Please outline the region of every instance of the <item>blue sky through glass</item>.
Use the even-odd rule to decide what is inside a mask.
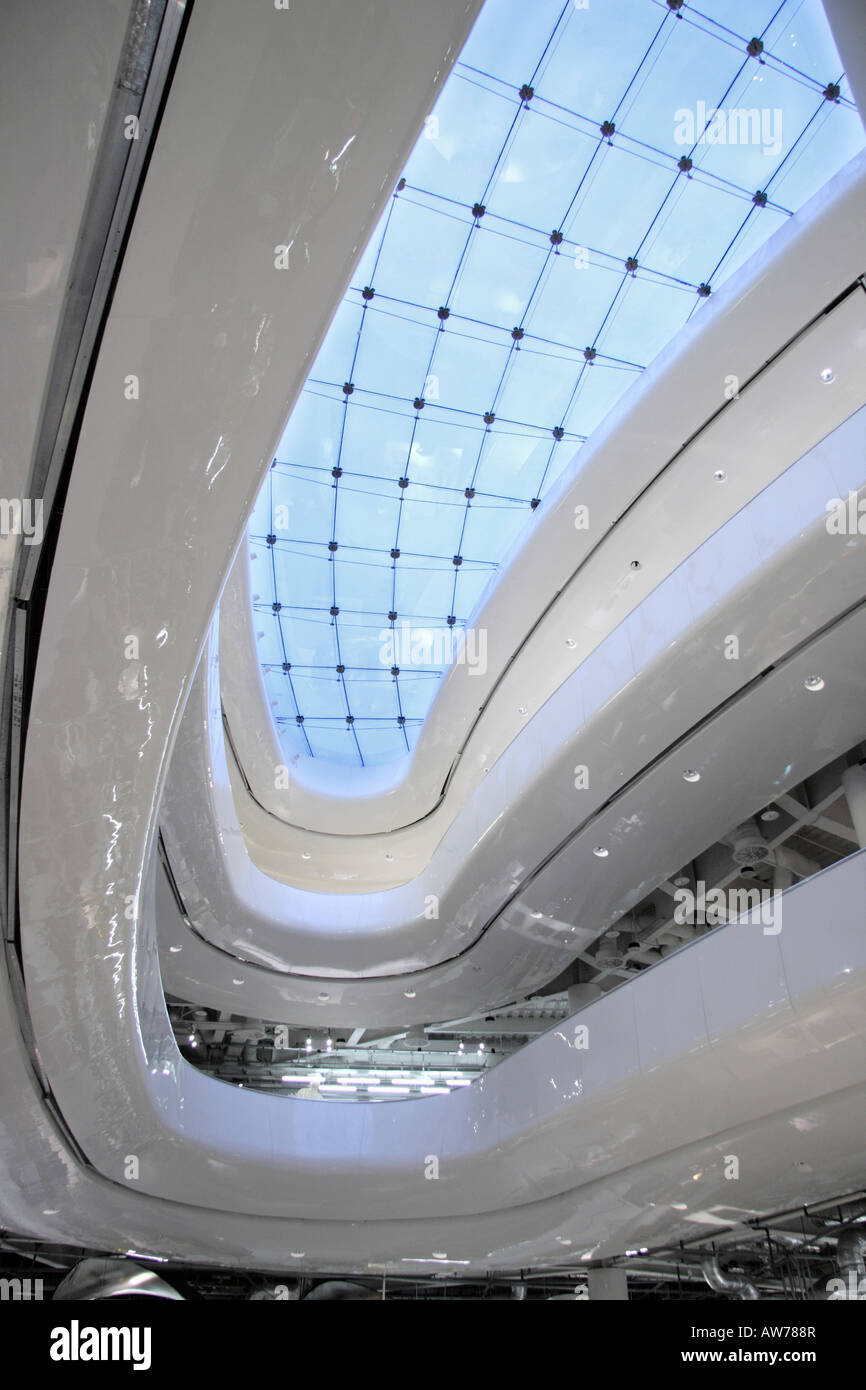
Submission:
[[[410,753],[460,633],[507,552],[556,478],[616,401],[724,280],[863,146],[863,133],[819,0],[706,0],[698,7],[670,0],[488,0],[353,277],[290,420],[249,525],[254,618],[269,704],[287,752],[355,766],[386,763]]]

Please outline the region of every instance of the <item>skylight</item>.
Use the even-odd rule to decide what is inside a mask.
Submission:
[[[378,765],[409,754],[471,612],[552,483],[621,395],[738,266],[862,147],[863,133],[819,0],[706,0],[698,7],[672,0],[488,0],[363,256],[285,431],[250,523],[252,594],[267,698],[286,750],[339,764]]]

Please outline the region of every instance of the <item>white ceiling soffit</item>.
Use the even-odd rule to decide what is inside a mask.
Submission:
[[[442,805],[465,797],[517,728],[502,712],[504,699],[516,710],[547,696],[567,670],[565,650],[550,670],[539,665],[530,639],[553,596],[565,591],[558,610],[565,611],[570,593],[590,602],[577,570],[632,504],[667,469],[660,495],[676,468],[683,469],[682,447],[722,408],[727,419],[716,423],[736,437],[759,392],[770,390],[767,373],[742,390],[768,362],[865,271],[862,228],[866,221],[866,155],[860,155],[776,234],[716,293],[631,389],[555,483],[469,625],[483,637],[486,662],[457,661],[448,669],[410,760],[378,767],[351,768],[293,755],[278,742],[259,668],[257,630],[265,619],[251,613],[246,548],[242,546],[221,603],[221,692],[232,743],[255,801],[275,817],[302,830],[350,836],[387,832],[429,818],[440,827]],[[750,495],[745,477],[737,489],[716,497],[709,485],[688,499],[681,488],[667,516],[686,518],[680,526],[671,525],[654,563],[691,547]],[[844,381],[845,400],[823,400],[819,415],[830,429],[863,402],[861,341],[856,331],[850,341],[851,369]],[[774,451],[768,464],[762,447],[754,491],[803,451],[799,430],[787,430],[788,409],[773,419]],[[575,531],[575,505],[589,506],[588,529]],[[780,394],[785,394],[784,358],[772,369]],[[835,332],[828,330],[826,349],[846,351]],[[653,548],[648,533],[641,538],[640,554],[647,561]],[[518,653],[530,677],[518,691]],[[692,447],[698,459],[708,447],[700,437]],[[729,399],[732,376],[740,385],[739,399]],[[658,570],[645,564],[642,585]],[[810,383],[816,401],[821,395],[818,379]],[[298,844],[288,836],[282,843],[289,852]],[[569,659],[572,667],[581,659],[575,648]],[[635,598],[647,589],[631,586]]]
[[[157,1195],[181,1206],[168,1237],[163,1223],[154,1231],[161,1254],[184,1222],[209,1249],[221,1248],[229,1231],[222,1213],[233,1212],[236,1230],[256,1231],[255,1216],[278,1221],[312,1260],[384,1259],[389,1266],[444,1250],[449,1257],[481,1262],[495,1248],[498,1264],[531,1260],[555,1257],[560,1240],[619,1249],[632,1243],[636,1223],[656,1240],[675,1238],[710,1209],[728,1214],[723,1157],[730,1132],[735,1128],[747,1186],[738,1190],[738,1203],[753,1211],[801,1197],[807,1180],[793,1161],[816,1153],[796,1122],[805,1108],[825,1147],[832,1124],[833,1148],[809,1195],[830,1194],[829,1178],[854,1186],[863,1141],[863,995],[866,970],[859,904],[863,889],[864,855],[853,856],[785,895],[783,932],[767,936],[757,921],[724,927],[542,1037],[463,1092],[404,1107],[313,1107],[220,1084],[180,1061],[170,1037],[145,1026],[146,1069],[132,1047],[113,1060],[110,1078],[97,1063],[63,1085],[63,1110],[92,1165],[120,1189],[127,1204]],[[125,1154],[142,1156],[134,1191],[123,1179]],[[426,1182],[423,1168],[429,1154],[442,1154],[439,1182]],[[357,1222],[356,1239],[345,1241],[343,1221]],[[629,1123],[610,1122],[613,1101]],[[589,1028],[589,1048],[579,1041],[578,1023]],[[841,1092],[848,1098],[843,1118],[836,1103]],[[828,929],[814,932],[816,912]],[[328,1221],[309,1217],[325,1208]]]
[[[438,919],[431,920],[415,883],[386,894],[338,898],[288,889],[238,863],[239,836],[226,834],[226,859],[201,847],[200,871],[192,875],[171,839],[166,844],[192,931],[171,910],[159,913],[162,970],[166,991],[185,998],[254,1015],[349,1027],[457,1017],[525,996],[560,972],[597,932],[733,825],[864,737],[859,683],[866,675],[866,658],[854,649],[863,630],[862,585],[849,566],[849,584],[825,574],[827,590],[861,605],[747,687],[726,700],[725,679],[705,661],[708,631],[717,623],[720,643],[730,626],[717,615],[665,660],[666,634],[658,610],[656,627],[638,626],[658,659],[634,677],[628,636],[604,649],[584,686],[562,687],[552,714],[555,730],[572,727],[574,702],[591,701],[584,742],[566,743],[560,760],[527,785],[524,805],[506,819],[491,809],[490,832],[468,859],[469,844],[457,837],[442,867],[455,873],[443,892]],[[778,616],[791,636],[798,630],[810,584],[794,590],[800,601],[785,604],[791,581],[818,552],[809,545],[788,555],[775,574],[781,583],[766,590],[767,607],[744,585],[738,604],[725,615],[748,642],[749,667]],[[589,790],[575,791],[575,762],[591,767]],[[679,714],[706,708],[708,701],[716,708],[685,730]],[[827,687],[815,698],[802,684],[819,669]],[[827,538],[822,519],[813,525],[811,541],[819,548]],[[704,769],[697,787],[683,781],[684,769]],[[508,775],[494,785],[492,800],[508,786]],[[610,850],[603,862],[592,854],[597,845]],[[673,667],[676,699],[669,701]]]
[[[801,527],[816,521],[825,559],[845,560],[847,577],[859,572],[853,556],[830,544],[822,523],[827,500],[863,486],[861,447],[848,444],[839,426],[862,399],[865,296],[858,288],[773,363],[674,460],[596,546],[574,527],[574,507],[587,498],[592,516],[611,494],[603,464],[623,457],[628,448],[615,432],[597,475],[583,469],[555,515],[549,542],[539,550],[528,546],[509,571],[513,610],[546,559],[581,568],[561,591],[508,670],[478,724],[441,804],[433,814],[401,831],[353,836],[305,832],[268,814],[238,776],[231,748],[224,749],[220,702],[226,698],[224,670],[217,673],[213,643],[210,649],[211,713],[205,720],[204,670],[179,739],[162,812],[164,835],[185,881],[196,877],[212,909],[201,913],[202,930],[236,919],[236,936],[265,960],[302,962],[289,935],[280,949],[251,932],[247,915],[235,918],[236,897],[258,904],[275,930],[313,925],[327,915],[336,934],[371,931],[380,946],[365,957],[367,973],[382,973],[384,960],[400,959],[393,933],[410,925],[432,952],[437,932],[424,912],[434,894],[451,932],[463,913],[445,908],[459,871],[475,884],[489,880],[483,857],[501,850],[484,836],[506,809],[521,822],[532,786],[549,782],[557,758],[563,786],[573,785],[572,741],[590,714],[573,694],[616,641],[631,640],[633,653],[622,680],[632,680],[658,655],[644,637],[629,639],[630,629],[657,628],[659,610],[679,584],[684,608],[671,607],[667,627],[682,647],[691,633],[711,631],[706,611],[687,596],[694,583],[687,561],[699,566],[720,546],[737,545],[738,565],[722,566],[714,580],[715,620],[720,622],[726,601],[737,607],[744,577],[762,593],[765,610],[775,614],[789,595],[790,574],[779,583],[774,569],[791,538],[775,523],[779,496],[801,507]],[[754,669],[727,661],[719,643],[709,647],[703,714],[713,707],[714,692],[732,680],[744,684],[767,663],[766,633],[754,651]],[[520,830],[521,859],[530,865],[544,857],[557,837],[557,822],[533,817],[529,844]],[[228,842],[235,893],[218,907],[211,859]],[[455,901],[477,903],[462,923],[461,935],[473,936],[491,905],[465,890]],[[323,908],[322,895],[368,894],[367,901]],[[553,696],[560,687],[572,698],[562,723],[556,722]],[[214,806],[209,789],[224,787],[227,766],[234,794]],[[681,734],[702,715],[680,700]],[[752,546],[733,540],[752,515],[756,525]],[[689,359],[682,366],[680,385],[686,397],[693,380]],[[293,770],[276,762],[270,769],[271,786]],[[489,649],[495,650],[508,615],[490,631]],[[262,876],[313,894],[288,895]],[[820,375],[831,360],[836,378],[828,385]],[[814,458],[803,452],[822,439],[827,443]],[[754,573],[758,555],[767,566],[761,581]],[[374,896],[405,884],[405,895]],[[780,629],[772,647],[778,656],[785,640]],[[741,301],[744,337],[748,298]],[[782,479],[795,457],[801,464]]]
[[[819,0],[751,6],[758,41],[688,7],[630,0],[587,9],[545,0],[528,9],[516,0],[488,0],[362,259],[287,426],[249,527],[255,633],[248,655],[262,670],[266,702],[296,784],[371,810],[388,790],[406,791],[408,752],[423,750],[430,698],[450,682],[446,639],[489,635],[472,620],[472,606],[515,535],[534,525],[577,441],[591,437],[608,409],[714,291],[862,147],[862,129]],[[718,113],[709,101],[673,113],[671,93],[724,93]],[[443,651],[409,655],[421,632],[432,627]],[[696,142],[683,159],[681,120],[691,115]],[[698,132],[704,115],[722,118],[722,128]],[[432,783],[438,797],[450,759]]]
[[[571,1027],[553,1032],[525,1050],[519,1076],[533,1078],[533,1103],[516,1087],[502,1102],[517,1124],[535,1110],[567,1105],[572,1120],[564,1153],[585,1182],[560,1196],[477,1216],[343,1222],[314,1216],[274,1217],[202,1208],[198,1184],[169,1210],[137,1182],[107,1179],[86,1164],[57,1132],[29,1075],[4,976],[0,977],[0,1023],[7,1038],[4,1157],[10,1160],[0,1192],[0,1211],[9,1230],[101,1249],[115,1248],[119,1228],[127,1245],[158,1257],[285,1270],[288,1260],[305,1270],[411,1269],[446,1256],[466,1272],[551,1266],[572,1259],[618,1255],[628,1248],[687,1240],[783,1204],[829,1197],[858,1183],[864,1139],[862,1079],[864,965],[859,905],[866,887],[862,854],[790,892],[781,938],[759,936],[758,953],[748,927],[727,927],[688,950],[637,980],[638,991],[620,990],[582,1015],[596,1044],[583,1050],[570,1047]],[[585,1129],[578,1115],[577,1084],[593,1083],[607,1057],[618,1109],[624,1103],[633,1119],[617,1139],[609,1124]],[[214,1093],[234,1092],[239,1112],[219,1112],[223,1124],[246,1125],[267,1099],[211,1082]],[[724,1173],[733,1132],[717,1126],[734,1120],[743,1176],[734,1208]],[[674,1127],[652,1159],[640,1131],[671,1109]],[[198,1175],[207,1187],[227,1132],[223,1127],[215,1150],[202,1156]],[[455,1188],[445,1162],[438,1183],[425,1182],[420,1160],[415,1188]],[[558,1052],[565,1089],[538,1085],[538,1077],[560,1079],[549,1063]],[[270,1098],[284,1113],[332,1108]],[[696,1119],[693,1141],[676,1149],[690,1106]],[[388,1145],[388,1185],[395,1151],[402,1150],[405,1121]],[[437,1125],[451,1097],[414,1103],[436,1107]],[[757,1009],[763,1018],[761,1032],[741,1025]],[[700,1014],[705,993],[715,994],[714,981],[720,986],[705,1020]],[[129,1103],[102,1112],[112,1128]],[[827,1091],[827,1055],[833,1056],[833,1083],[846,1089]],[[728,1028],[738,1032],[738,1048],[728,1051]],[[617,1083],[631,1067],[627,1092]],[[440,1132],[433,1152],[446,1154]],[[711,1110],[720,1096],[726,1113]],[[487,1111],[496,1097],[485,1089]],[[338,1107],[343,1127],[348,1107]],[[701,1041],[707,1023],[713,1038]],[[825,930],[814,932],[816,914]]]
[[[45,14],[26,0],[7,0],[3,8],[3,43],[0,47],[0,157],[3,167],[3,196],[0,208],[0,239],[4,248],[0,269],[3,332],[15,347],[5,352],[0,382],[0,417],[3,421],[2,489],[4,497],[31,498],[30,474],[44,387],[66,298],[79,229],[111,99],[128,19],[123,6],[104,0],[77,7],[73,22],[69,11],[51,17],[56,42],[45,42]],[[12,531],[0,537],[0,657],[4,647],[7,598],[23,540]]]
[[[21,946],[35,1037],[55,1105],[81,1149],[76,1154],[59,1134],[28,1072],[4,974],[0,974],[0,1016],[8,1048],[2,1220],[14,1229],[114,1249],[118,1230],[141,1251],[283,1268],[288,1257],[316,1268],[520,1268],[561,1260],[563,1243],[587,1258],[644,1243],[650,1230],[670,1243],[731,1212],[721,1146],[735,1129],[747,1178],[737,1199],[752,1209],[839,1192],[859,1181],[863,1136],[864,854],[854,856],[786,894],[784,932],[754,941],[755,924],[730,924],[586,1011],[597,1042],[587,1050],[557,1029],[460,1094],[396,1107],[308,1106],[219,1084],[182,1062],[165,1012],[156,948],[152,855],[162,780],[190,682],[246,506],[270,457],[279,396],[264,357],[315,339],[353,250],[344,231],[376,213],[370,187],[389,187],[395,102],[409,131],[429,105],[429,74],[466,26],[458,7],[379,3],[354,32],[340,4],[292,8],[303,32],[275,29],[287,15],[216,2],[194,9],[96,369],[72,477],[42,627],[22,784]],[[772,754],[759,755],[757,730],[776,734],[780,777],[795,750],[805,766],[851,736],[866,650],[861,610],[830,624],[677,750],[717,768],[731,747],[742,749],[742,787],[708,777],[691,812],[698,829],[716,818],[712,797],[763,797]],[[271,268],[278,227],[266,225],[274,185],[296,192],[311,259],[283,291]],[[669,755],[658,764],[652,798],[621,820],[618,801],[597,822],[614,856],[634,825],[668,814],[684,784]],[[338,186],[321,152],[334,162],[334,92],[350,92],[363,117],[355,144],[367,157],[346,163]],[[263,169],[262,143],[287,84],[306,106],[305,124]],[[802,682],[819,661],[828,700],[817,716]],[[230,305],[223,300],[226,264],[245,288]],[[132,672],[123,651],[130,632],[139,638],[143,658]],[[426,1155],[447,1154],[438,1183],[425,1180]],[[123,377],[132,371],[144,386],[135,405],[123,397]],[[793,1149],[819,1176],[788,1166]],[[318,196],[333,197],[334,216],[323,219]],[[131,1183],[125,1158],[132,1153],[141,1167]],[[815,1131],[797,1125],[806,1106]]]

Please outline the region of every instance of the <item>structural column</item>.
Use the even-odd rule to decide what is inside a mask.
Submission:
[[[860,764],[848,768],[843,774],[841,780],[846,796],[851,817],[860,847],[866,849],[866,765]]]
[[[595,1300],[628,1300],[627,1275],[625,1268],[607,1268],[590,1269],[588,1273],[588,1288],[590,1301]]]

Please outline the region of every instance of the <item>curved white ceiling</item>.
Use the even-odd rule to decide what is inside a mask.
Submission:
[[[708,312],[699,291],[718,288],[862,147],[862,133],[820,4],[755,5],[738,21],[754,26],[764,46],[759,56],[719,17],[633,0],[585,9],[553,0],[527,7],[516,0],[488,0],[366,249],[289,421],[250,524],[249,553],[256,664],[262,663],[267,705],[303,808],[305,788],[341,802],[358,797],[357,819],[371,814],[388,790],[393,825],[408,785],[426,781],[429,743],[424,721],[448,666],[463,663],[462,699],[477,704],[487,661],[498,674],[511,652],[487,653],[504,636],[478,608],[512,542],[540,531],[538,506],[558,501],[557,477],[584,464],[580,445],[695,311]],[[612,492],[630,502],[630,470],[618,468]],[[432,721],[450,725],[454,710],[436,701]],[[262,728],[257,700],[239,722]]]
[[[863,350],[861,265],[850,220],[811,218],[781,241],[778,266],[802,270],[786,295],[760,285],[774,263],[767,249],[679,359],[717,366],[677,403],[676,378],[658,373],[655,426],[642,399],[610,429],[616,449],[647,462],[609,513],[600,476],[589,501],[607,521],[562,607],[585,645],[575,670],[552,662],[552,685],[515,712],[511,697],[532,688],[515,663],[490,704],[490,773],[451,777],[455,815],[408,882],[350,895],[256,877],[241,835],[220,732],[214,640],[187,719],[182,715],[242,525],[269,464],[286,395],[298,392],[364,233],[373,225],[442,74],[472,19],[463,4],[376,0],[356,25],[330,0],[280,13],[218,1],[194,6],[94,369],[48,587],[29,709],[20,805],[19,932],[37,1075],[29,1071],[6,974],[0,971],[0,1022],[9,1046],[9,1150],[19,1157],[0,1193],[4,1218],[34,1233],[115,1248],[118,1238],[161,1253],[283,1268],[295,1258],[311,1268],[515,1268],[618,1253],[628,1246],[683,1239],[731,1215],[722,1159],[734,1132],[744,1164],[738,1202],[753,1212],[802,1197],[802,1164],[822,1154],[810,1190],[826,1197],[860,1181],[865,1053],[862,852],[787,893],[780,937],[733,922],[593,1005],[584,1016],[593,1044],[581,1049],[569,1020],[461,1093],[404,1106],[312,1106],[219,1084],[180,1058],[162,989],[191,990],[270,1017],[312,1006],[325,1018],[445,1016],[540,984],[573,955],[572,929],[593,931],[729,824],[862,738],[866,642],[861,539],[830,537],[821,520],[827,497],[861,485],[862,398],[851,383]],[[804,335],[736,401],[692,447],[717,432],[734,507],[678,469],[675,456],[719,406],[726,344],[742,354],[744,383],[800,331]],[[387,961],[397,980],[365,975],[391,924],[382,909],[434,871],[448,908],[425,934],[417,1000],[404,996],[417,943],[402,941]],[[201,915],[210,862],[218,889],[247,885],[272,895],[245,944],[275,959],[238,966],[228,920]],[[514,624],[491,613],[489,630],[558,653],[565,631],[526,589],[525,551],[512,564]],[[572,478],[547,513],[551,537],[533,581],[552,601],[575,556]],[[166,845],[195,930],[180,919],[154,852],[168,773]],[[677,553],[658,526],[677,477],[690,533]],[[632,588],[609,588],[626,551],[644,530],[640,570]],[[851,211],[863,194],[861,168],[839,179],[836,208]],[[717,642],[732,625],[742,638],[742,667],[718,663]],[[255,936],[287,926],[297,938],[282,960]],[[592,769],[590,806],[581,808],[573,772],[577,758]],[[829,345],[839,374],[823,398],[815,385]],[[277,271],[273,247],[289,240],[305,254]],[[350,926],[379,931],[353,959]],[[441,1181],[424,1179],[426,1156],[442,1152]],[[351,979],[325,953],[335,946],[350,960]],[[683,766],[702,768],[700,785],[683,783]],[[818,669],[826,681],[819,695],[803,684]],[[141,385],[136,401],[123,394],[130,373]],[[380,824],[362,852],[372,865]],[[291,974],[296,947],[309,974]]]
[[[622,585],[604,622],[613,625],[652,585],[653,571],[646,564],[639,577],[628,571],[635,545],[646,551],[639,522],[650,525],[654,502],[673,522],[671,543],[663,551],[672,565],[773,476],[773,461],[785,468],[809,440],[783,409],[787,439],[774,416],[771,441],[746,427],[755,467],[732,472],[735,487],[711,488],[713,446],[724,452],[726,436],[737,441],[743,415],[761,409],[758,396],[776,383],[777,399],[795,391],[805,414],[807,391],[814,417],[808,428],[814,441],[861,403],[859,368],[842,377],[845,401],[824,389],[802,344],[803,383],[789,381],[783,361],[758,378],[762,368],[856,281],[863,258],[859,227],[866,218],[862,154],[777,234],[707,306],[605,422],[554,486],[472,620],[485,639],[486,669],[459,663],[450,668],[411,758],[388,781],[384,768],[331,770],[327,778],[314,776],[316,761],[289,752],[278,740],[257,666],[258,624],[250,626],[245,552],[241,550],[221,604],[222,701],[238,763],[257,803],[277,818],[303,830],[352,836],[386,832],[432,817],[461,782],[475,784],[526,719],[517,710],[533,710],[581,660],[581,643],[538,661],[530,638],[555,595],[562,613],[570,588],[584,594],[582,565],[603,542],[616,572],[600,578],[601,587]],[[815,352],[838,352],[835,329],[816,324],[811,337]],[[577,531],[575,505],[588,507],[589,524]],[[742,388],[734,401],[727,386],[733,374]],[[478,752],[467,767],[467,740],[471,735]],[[627,512],[635,534],[620,526],[606,535]],[[706,484],[688,467],[707,467]],[[292,871],[303,879],[306,871],[296,857]],[[707,531],[693,530],[698,517],[706,517]],[[691,480],[685,489],[673,481],[683,474]],[[699,434],[711,419],[715,435]],[[481,726],[494,726],[482,744]],[[509,683],[508,714],[501,713]],[[851,349],[858,354],[856,325]]]

